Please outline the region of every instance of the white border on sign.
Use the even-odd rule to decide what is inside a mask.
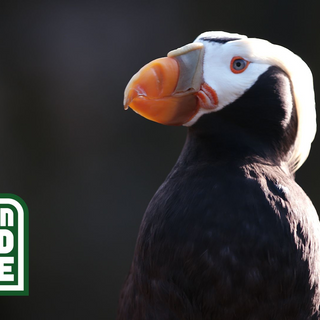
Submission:
[[[0,285],[0,292],[3,291],[23,291],[24,289],[24,211],[20,203],[17,201],[13,199],[7,198],[0,198],[0,204],[8,204],[13,206],[16,208],[18,217],[18,283],[14,285]]]

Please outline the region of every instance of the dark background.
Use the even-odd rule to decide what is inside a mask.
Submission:
[[[130,77],[147,62],[165,55],[171,50],[190,42],[203,31],[218,30],[242,33],[252,37],[264,38],[287,47],[302,57],[313,70],[316,94],[320,89],[320,76],[319,1],[284,0],[252,1],[248,0],[200,1],[121,1],[18,1],[1,1],[0,10],[0,192],[17,194],[27,202],[30,213],[30,297],[0,297],[1,318],[12,319],[114,319],[120,289],[130,265],[140,221],[149,201],[174,164],[184,143],[186,128],[162,126],[143,119],[131,111],[123,112],[123,91]],[[320,141],[316,138],[309,159],[297,174],[297,180],[320,211],[320,199],[318,195],[320,187]]]

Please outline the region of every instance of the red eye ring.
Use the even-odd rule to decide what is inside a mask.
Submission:
[[[244,72],[247,68],[249,66],[250,62],[239,56],[234,56],[236,57],[233,57],[230,63],[230,68],[233,73],[238,74]]]

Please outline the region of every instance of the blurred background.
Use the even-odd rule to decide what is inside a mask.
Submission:
[[[119,291],[130,266],[140,222],[147,204],[174,164],[184,143],[186,127],[166,127],[146,120],[130,111],[123,112],[123,91],[129,79],[138,69],[151,60],[166,55],[168,51],[193,41],[202,31],[221,30],[245,34],[251,37],[264,38],[287,47],[302,57],[313,71],[316,95],[320,92],[320,57],[319,20],[320,4],[319,0],[217,1],[175,1],[171,0],[153,1],[128,0],[108,1],[2,1],[0,7],[0,192],[17,194],[27,203],[30,213],[30,297],[0,297],[1,319],[115,319]],[[297,180],[320,211],[320,138],[316,138],[309,158],[297,174]]]

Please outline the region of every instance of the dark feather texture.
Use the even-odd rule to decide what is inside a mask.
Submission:
[[[319,285],[320,266],[319,261],[319,220],[310,200],[296,183],[286,163],[295,139],[297,128],[297,117],[292,97],[290,80],[280,68],[272,67],[261,76],[255,84],[236,101],[222,110],[202,116],[189,130],[186,143],[177,163],[148,206],[141,225],[131,268],[120,298],[118,320],[172,319],[197,320],[217,319],[221,320],[258,319],[294,320],[319,319],[320,290]]]
[[[204,40],[206,40],[204,41],[219,43],[223,44],[231,41],[239,40],[241,38],[232,38],[228,37],[222,38],[224,37],[217,38],[207,37],[203,37],[199,39]]]

